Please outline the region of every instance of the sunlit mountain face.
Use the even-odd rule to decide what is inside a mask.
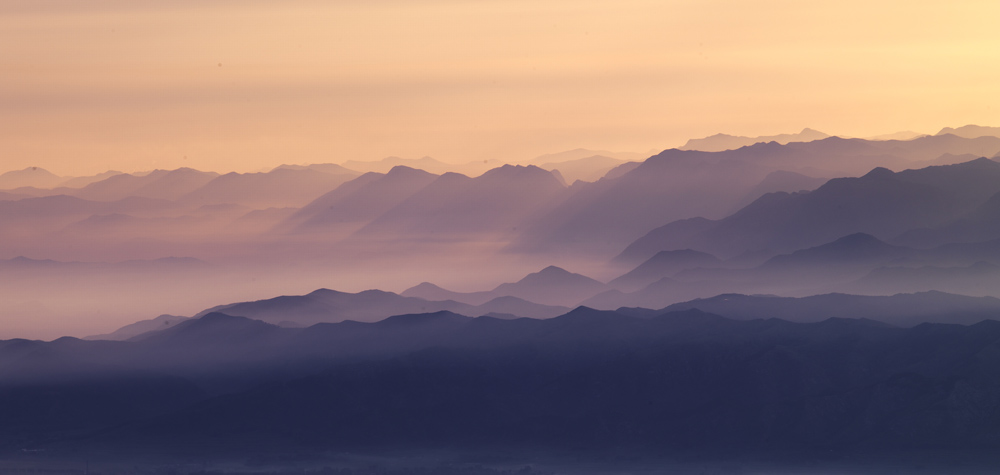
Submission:
[[[1000,48],[994,25],[1000,7],[977,2],[646,2],[642,1],[430,2],[165,2],[10,0],[0,7],[0,314],[0,473],[443,475],[715,473],[993,473],[1000,464],[1000,137],[996,85]]]

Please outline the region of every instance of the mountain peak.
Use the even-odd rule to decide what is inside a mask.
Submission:
[[[464,322],[470,320],[470,317],[460,315],[449,311],[443,310],[441,311],[427,313],[399,315],[391,316],[380,321],[376,324],[397,326],[404,325],[418,325],[436,322],[446,323],[451,322]]]
[[[205,315],[199,319],[201,324],[207,324],[223,322],[239,321],[250,320],[243,317],[229,315],[221,312],[212,312]]]
[[[837,239],[830,243],[817,247],[816,249],[822,248],[829,249],[843,248],[844,249],[856,249],[860,247],[893,247],[870,234],[858,232]]]
[[[385,175],[387,177],[405,177],[420,176],[431,175],[429,172],[404,165],[396,165],[391,168]]]
[[[564,269],[554,265],[549,265],[543,269],[538,272],[533,275],[544,277],[560,277],[573,275],[574,274]]]
[[[430,282],[424,281],[406,290],[411,291],[442,290],[444,289],[437,285]]]
[[[534,165],[518,165],[506,164],[499,167],[493,168],[485,173],[478,178],[488,180],[494,178],[525,179],[536,178],[550,179],[558,181],[551,172]]]
[[[894,175],[894,172],[886,168],[882,167],[876,167],[862,177],[865,178],[885,178]]]
[[[956,128],[945,127],[935,135],[953,135],[965,138],[976,138],[984,136],[989,136],[1000,137],[1000,127],[979,126],[979,125],[970,124]]]

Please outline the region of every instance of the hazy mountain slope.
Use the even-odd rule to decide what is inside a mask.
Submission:
[[[708,161],[705,153],[668,150],[647,160],[619,177],[572,187],[566,200],[548,212],[527,224],[528,228],[513,248],[527,250],[543,250],[602,249],[614,247],[618,243],[625,243],[664,222],[682,218],[720,215],[764,178],[769,170],[741,161]]]
[[[33,233],[52,233],[60,230],[72,223],[96,215],[111,215],[118,214],[136,216],[152,216],[178,208],[176,204],[168,201],[147,198],[131,197],[111,202],[86,200],[64,195],[57,195],[34,198],[28,198],[12,201],[0,201],[0,233],[7,233],[32,239]]]
[[[722,133],[699,139],[689,139],[679,150],[695,150],[713,152],[735,149],[761,142],[777,142],[783,144],[791,142],[807,142],[826,138],[830,135],[806,127],[801,132],[793,134],[782,134],[771,136],[748,137],[731,135]]]
[[[465,303],[478,305],[497,297],[490,291],[468,292],[457,292],[448,290],[429,282],[424,282],[404,290],[400,295],[407,297],[414,297],[432,301],[437,301],[452,300]]]
[[[996,137],[1000,137],[1000,127],[992,127],[973,125],[968,125],[957,128],[945,127],[935,135],[942,135],[949,134],[966,138],[976,138],[985,136]]]
[[[405,200],[434,181],[439,176],[423,171],[397,165],[384,175],[373,173],[367,173],[353,180],[346,182],[336,189],[318,198],[304,207],[284,224],[300,231],[323,231],[346,225],[362,225],[376,218]]]
[[[1000,299],[989,297],[971,297],[934,291],[910,294],[899,294],[888,296],[869,296],[842,294],[827,294],[798,298],[733,294],[725,294],[705,299],[699,299],[667,306],[663,311],[676,311],[696,309],[730,318],[745,320],[775,318],[796,322],[819,322],[834,317],[847,318],[870,319],[899,326],[910,327],[925,323],[942,323],[973,324],[986,319],[1000,320]]]
[[[480,235],[487,239],[493,236],[508,236],[516,233],[518,226],[526,217],[543,209],[566,189],[552,173],[533,166],[526,167],[506,165],[474,178],[452,173],[446,173],[377,218],[359,231],[359,236],[380,236],[399,239],[434,237],[445,240],[468,238]]]
[[[109,177],[122,174],[122,172],[111,170],[94,175],[68,178],[58,186],[68,188],[81,188],[90,184],[109,178]]]
[[[698,229],[686,234],[673,231],[683,223],[670,224],[654,230],[627,247],[620,257],[625,261],[652,255],[661,250],[690,248],[728,257],[748,251],[767,249],[781,253],[827,242],[847,234],[859,232],[871,234],[881,239],[889,239],[911,229],[942,224],[980,205],[1000,190],[1000,164],[987,159],[979,159],[967,163],[912,170],[896,173],[880,168],[858,178],[844,178],[831,180],[816,190],[808,193],[776,193],[767,195],[732,215],[711,224],[701,222]]]
[[[100,201],[113,201],[133,196],[140,197],[174,200],[203,186],[219,175],[213,172],[203,172],[187,168],[180,168],[175,170],[156,170],[144,175],[121,174],[112,176],[100,181],[89,184],[78,190],[73,191],[73,195],[84,199]]]
[[[308,168],[298,169],[280,167],[266,173],[230,173],[217,177],[200,188],[182,197],[182,202],[203,205],[229,203],[240,204],[254,208],[289,207],[303,206],[348,181],[360,175],[345,169],[341,173],[333,174]]]
[[[540,319],[551,318],[564,314],[572,310],[565,306],[545,305],[534,303],[521,298],[510,296],[498,296],[480,305],[474,307],[473,311],[476,316],[491,315],[505,315],[526,318]]]
[[[902,170],[949,153],[957,155],[973,153],[977,156],[991,156],[1000,150],[1000,138],[986,137],[967,139],[951,135],[921,137],[908,141],[871,141],[834,137],[808,142],[794,142],[784,145],[775,142],[759,143],[733,150],[710,152],[667,150],[621,172],[616,168],[598,182],[571,187],[568,198],[549,212],[530,222],[524,235],[510,248],[523,251],[543,251],[580,252],[589,254],[610,253],[615,245],[623,247],[656,227],[675,220],[700,217],[716,220],[727,215],[773,172],[781,170],[816,177],[861,176],[878,167]],[[838,233],[844,234],[865,229],[856,229]],[[643,256],[640,261],[652,256],[653,252]],[[820,239],[833,239],[834,235],[827,235]]]
[[[925,248],[938,246],[950,243],[964,243],[988,241],[1000,238],[1000,192],[990,198],[980,206],[948,223],[933,227],[913,229],[908,231],[897,237],[892,241],[905,245]]]
[[[362,174],[362,172],[347,168],[337,164],[331,163],[313,163],[315,164],[302,165],[284,164],[274,168],[271,172],[281,169],[294,170],[298,171],[305,170],[310,170],[335,175],[353,175],[358,176]]]
[[[540,304],[517,297],[517,294],[532,294],[528,291],[497,292],[486,295],[470,304],[448,299],[422,298],[411,293],[402,295],[378,290],[371,290],[355,293],[340,292],[327,289],[320,289],[302,296],[281,296],[269,299],[216,306],[198,313],[195,318],[214,312],[249,318],[283,326],[302,327],[320,323],[339,322],[349,320],[368,322],[376,321],[395,315],[447,311],[471,317],[495,313],[531,318],[549,318],[567,312],[566,306]],[[553,284],[554,294],[543,302],[567,300],[566,294],[574,298],[579,289]],[[571,281],[577,275],[573,274],[566,278]],[[124,332],[129,327],[125,327],[114,333]],[[585,282],[577,287],[583,287],[590,282]],[[574,304],[583,298],[572,300]]]
[[[883,294],[901,292],[919,292],[935,290],[970,295],[1000,297],[1000,265],[987,262],[978,262],[970,265],[950,266],[928,265],[914,267],[910,266],[888,266],[877,268],[855,281],[841,286],[840,291],[862,294]]]
[[[90,336],[85,338],[87,340],[110,340],[121,341],[130,339],[139,335],[153,331],[159,331],[188,320],[188,317],[163,314],[153,319],[139,321],[122,327],[110,333]]]
[[[458,311],[469,311],[471,306],[453,301],[434,302],[412,297],[403,297],[393,293],[376,290],[371,290],[353,294],[324,289],[320,289],[301,296],[282,296],[259,301],[238,303],[214,307],[199,313],[196,317],[213,312],[222,312],[230,315],[250,318],[276,324],[304,326],[322,322],[337,322],[345,320],[374,321],[393,315],[412,313],[432,312],[441,310]]]
[[[607,285],[583,275],[569,272],[563,269],[553,266],[549,266],[536,273],[529,274],[517,282],[501,284],[493,290],[493,294],[514,296],[537,303],[552,305],[568,305],[573,306],[586,298],[606,289]]]
[[[491,291],[470,292],[466,293],[450,291],[426,282],[410,288],[403,292],[402,295],[427,299],[448,299],[475,305],[480,305],[497,298],[510,296],[536,303],[552,306],[575,306],[585,299],[608,289],[607,285],[583,275],[569,272],[556,266],[549,266],[538,272],[529,274],[517,282],[505,283],[499,285]]]
[[[0,189],[4,189],[8,190],[22,187],[51,188],[57,186],[67,179],[58,176],[42,168],[36,167],[29,167],[24,169],[8,171],[0,174]]]
[[[709,266],[692,266],[665,276],[653,271],[634,286],[600,294],[581,303],[596,308],[641,307],[658,308],[697,298],[705,298],[725,293],[765,293],[798,296],[827,292],[863,277],[880,266],[932,262],[936,259],[955,261],[960,258],[957,254],[952,256],[887,244],[870,235],[855,233],[821,245],[775,256],[756,266],[748,267],[728,262],[718,262]],[[664,251],[657,255],[670,255],[672,251]],[[871,293],[884,293],[872,288]]]
[[[399,166],[415,169],[422,170],[432,174],[438,175],[450,172],[454,172],[455,165],[442,162],[431,157],[426,156],[418,159],[408,159],[397,157],[387,157],[381,160],[375,161],[369,161],[349,160],[342,163],[342,166],[348,169],[363,172],[387,173],[392,169]]]
[[[627,161],[640,161],[645,159],[656,152],[646,153],[622,152],[613,152],[605,150],[596,150],[580,148],[565,151],[541,155],[530,160],[527,164],[538,166],[548,163],[560,163],[583,159],[596,156],[606,157],[618,160]]]
[[[927,134],[911,131],[900,131],[892,133],[876,135],[877,136],[863,137],[867,140],[877,141],[888,140],[911,140],[928,135]]]
[[[541,168],[547,170],[558,170],[567,183],[571,184],[578,180],[593,182],[598,180],[604,176],[612,169],[624,163],[624,160],[598,155],[559,162],[548,162],[537,165]]]
[[[814,190],[826,182],[829,179],[812,177],[798,173],[781,170],[778,170],[769,174],[740,200],[735,205],[732,211],[734,212],[750,204],[758,199],[765,194],[779,192],[787,192],[810,191]]]
[[[673,251],[661,251],[632,270],[610,281],[609,285],[622,291],[634,291],[642,288],[665,277],[669,277],[683,270],[700,267],[720,267],[724,263],[710,254],[686,249]]]

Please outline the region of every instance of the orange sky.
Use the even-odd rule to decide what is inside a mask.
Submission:
[[[908,130],[933,133],[945,126],[1000,124],[1000,37],[995,33],[1000,4],[994,1],[840,1],[836,2],[748,1],[346,0],[4,0],[0,12],[0,171],[38,165],[64,175],[186,166],[219,171],[250,171],[281,164],[424,156],[455,162],[493,158],[514,161],[577,147],[641,152],[678,146],[687,139],[721,132],[744,135],[785,133],[811,127],[828,133],[861,136]]]

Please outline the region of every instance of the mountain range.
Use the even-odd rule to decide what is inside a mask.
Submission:
[[[374,323],[345,322],[292,329],[214,312],[126,342],[86,341],[67,338],[45,343],[20,340],[0,341],[0,369],[7,383],[0,389],[1,445],[58,451],[85,441],[92,450],[125,450],[135,453],[239,454],[379,449],[386,447],[427,450],[516,449],[586,451],[629,450],[635,453],[747,453],[764,450],[794,458],[805,451],[910,450],[927,447],[984,450],[992,446],[996,415],[991,400],[997,380],[993,348],[1000,339],[1000,323],[988,321],[972,325],[926,324],[901,329],[866,319],[828,319],[815,323],[794,323],[777,319],[734,320],[696,310],[654,312],[645,316],[580,308],[550,320],[470,318],[447,312],[396,316]]]
[[[696,150],[710,152],[715,152],[736,149],[762,142],[774,142],[785,144],[792,142],[808,142],[829,137],[829,135],[806,127],[801,132],[794,134],[782,134],[771,136],[748,137],[723,134],[718,134],[699,139],[689,139],[679,150]]]
[[[1000,135],[994,127],[964,126],[928,136],[908,133],[857,140],[811,131],[767,137],[712,136],[648,156],[579,149],[510,164],[491,161],[448,164],[430,158],[286,165],[254,173],[214,173],[187,168],[64,178],[38,168],[0,174],[0,316],[5,340],[0,340],[0,472],[39,460],[164,457],[153,473],[212,473],[207,460],[226,457],[226,472],[270,473],[267,460],[283,460],[297,473],[382,473],[373,468],[345,472],[343,460],[373,461],[400,454],[448,454],[465,461],[493,460],[498,467],[480,473],[549,473],[522,460],[604,460],[614,469],[627,462],[659,474],[653,459],[696,464],[703,460],[791,460],[808,470],[830,460],[921,458],[953,469],[957,461],[984,460],[992,470],[1000,420],[1000,162]],[[47,338],[54,324],[88,338]],[[468,473],[441,468],[388,473]],[[143,472],[122,466],[107,473]]]
[[[817,245],[851,233],[861,232],[891,240],[913,229],[943,225],[981,206],[1000,190],[1000,164],[984,157],[967,163],[895,172],[879,167],[861,177],[833,179],[812,192],[776,193],[768,194],[730,216],[714,221],[677,221],[653,230],[627,247],[618,258],[633,263],[646,258],[661,250],[690,248],[725,257],[735,256],[748,251],[768,250],[774,252],[785,252]]]

